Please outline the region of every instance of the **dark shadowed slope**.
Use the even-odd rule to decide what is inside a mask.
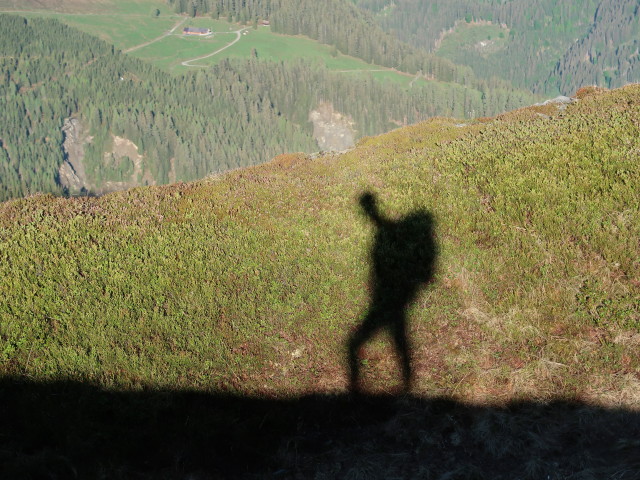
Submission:
[[[0,383],[1,426],[0,443],[0,476],[5,479],[20,478],[192,478],[477,478],[497,479],[530,478],[601,478],[640,479],[640,412],[608,409],[576,402],[558,400],[547,403],[513,402],[502,408],[464,404],[448,398],[431,398],[379,396],[318,395],[285,399],[253,398],[216,393],[210,394],[181,391],[142,391],[115,392],[76,382],[37,383],[7,378]]]

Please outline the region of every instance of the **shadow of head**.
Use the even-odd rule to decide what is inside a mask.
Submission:
[[[362,194],[359,200],[359,203],[364,212],[369,216],[375,216],[378,214],[377,207],[377,202],[376,198],[374,194],[370,192],[366,192]]]

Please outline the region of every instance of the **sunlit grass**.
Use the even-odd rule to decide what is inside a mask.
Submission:
[[[77,15],[65,15],[54,17],[89,34],[95,35],[123,50],[146,42],[158,37],[173,27],[180,19],[175,16],[164,16],[155,18],[150,15],[132,20],[128,17],[124,18],[120,15],[83,16]]]
[[[224,33],[201,38],[197,38],[181,35],[171,35],[143,48],[131,53],[133,55],[144,60],[151,62],[163,69],[176,73],[185,71],[188,67],[182,66],[181,61],[209,54],[214,51],[227,45],[235,36]],[[199,66],[204,60],[196,62]]]
[[[2,375],[26,375],[35,379],[75,378],[118,388],[146,386],[286,394],[347,389],[344,343],[367,309],[372,227],[358,212],[357,196],[365,190],[377,191],[384,214],[396,219],[418,209],[428,209],[437,220],[437,238],[441,248],[436,280],[409,309],[417,394],[442,394],[475,401],[507,401],[515,398],[542,399],[560,396],[623,404],[636,403],[638,360],[635,341],[640,333],[638,219],[639,88],[631,87],[610,93],[586,96],[563,112],[545,107],[521,110],[490,121],[461,126],[454,120],[438,120],[362,140],[356,149],[344,155],[305,160],[304,155],[281,157],[271,164],[233,172],[198,183],[133,190],[97,198],[67,200],[41,196],[4,203],[0,208],[0,327]],[[375,392],[398,387],[398,367],[384,338],[364,348],[364,383]]]

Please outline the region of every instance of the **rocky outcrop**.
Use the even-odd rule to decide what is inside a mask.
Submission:
[[[129,177],[120,181],[106,181],[96,189],[101,194],[122,190],[142,185],[154,185],[156,182],[148,176],[143,176],[143,157],[139,154],[137,146],[131,141],[125,138],[117,136],[112,136],[112,147],[110,151],[104,153],[104,164],[109,166],[113,169],[119,168],[123,162],[132,163],[133,167]]]
[[[85,145],[89,144],[94,138],[87,134],[85,128],[80,120],[72,117],[65,120],[63,126],[62,130],[64,138],[63,145],[63,149],[65,153],[65,159],[59,170],[59,182],[72,195],[76,195],[88,189],[89,183],[87,179],[83,162]]]
[[[543,102],[534,104],[534,106],[539,106],[554,105],[560,110],[564,110],[568,105],[577,101],[577,99],[566,97],[568,96],[559,96],[552,99],[547,100]]]
[[[138,148],[131,140],[121,137],[112,135],[109,147],[104,153],[100,169],[106,179],[99,182],[93,178],[89,178],[85,168],[85,147],[92,142],[93,138],[86,132],[86,128],[80,120],[72,117],[65,120],[62,130],[64,136],[63,147],[65,154],[65,159],[59,170],[59,182],[68,191],[70,195],[89,194],[99,195],[143,185],[153,185],[157,182],[149,173],[144,171],[144,157],[138,153]],[[124,178],[110,179],[109,171],[126,171]],[[174,168],[172,163],[172,173]]]
[[[355,143],[354,140],[355,133],[353,120],[348,116],[344,115],[339,112],[335,111],[333,105],[328,102],[323,102],[316,109],[311,111],[309,115],[309,119],[313,124],[313,136],[321,150],[326,151],[343,151],[353,147]]]

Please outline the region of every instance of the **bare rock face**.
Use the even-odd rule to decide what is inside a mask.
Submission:
[[[67,189],[70,194],[76,195],[82,191],[84,184],[77,175],[70,163],[66,161],[59,167],[59,180],[61,185]]]
[[[339,112],[335,111],[333,105],[328,102],[323,102],[316,109],[311,111],[309,115],[309,119],[313,124],[314,128],[313,135],[320,149],[324,151],[342,151],[350,149],[354,146],[354,123],[351,117],[344,115]]]
[[[564,96],[559,96],[552,99],[547,100],[541,103],[534,104],[534,106],[539,106],[554,105],[560,110],[564,110],[570,104],[578,101],[577,99]]]
[[[111,135],[110,147],[103,155],[101,170],[105,179],[99,181],[87,175],[85,167],[85,148],[94,138],[86,133],[86,128],[78,118],[67,118],[64,123],[62,129],[64,136],[63,148],[65,153],[65,159],[59,170],[59,180],[61,185],[66,188],[71,195],[78,195],[84,193],[98,195],[142,185],[153,185],[157,183],[149,173],[144,171],[144,157],[139,154],[137,146],[130,140],[122,137]],[[115,179],[110,178],[109,172],[118,171],[122,174]],[[172,170],[171,174],[175,175],[172,161]]]
[[[59,177],[60,183],[63,187],[67,188],[70,194],[75,195],[79,194],[83,189],[88,190],[88,183],[83,163],[84,155],[84,147],[91,142],[93,138],[85,133],[85,129],[79,119],[75,118],[69,118],[64,121],[62,130],[64,137],[63,147],[65,154],[65,160],[59,170]]]

